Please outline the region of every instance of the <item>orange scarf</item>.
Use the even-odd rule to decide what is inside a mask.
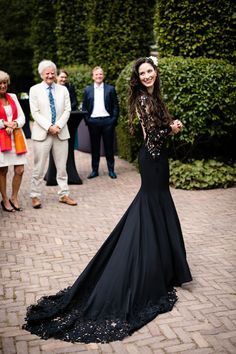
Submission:
[[[21,129],[14,129],[13,134],[15,143],[16,153],[17,154],[23,154],[27,152],[26,146],[23,135]],[[2,152],[8,151],[12,149],[11,139],[11,135],[7,134],[5,127],[4,129],[0,129],[0,148]],[[6,92],[6,98],[10,105],[12,110],[12,120],[16,120],[18,116],[18,112],[16,104],[12,97],[8,94]],[[4,120],[5,121],[7,121],[7,117],[6,112],[3,105],[1,101],[0,102],[0,118]]]

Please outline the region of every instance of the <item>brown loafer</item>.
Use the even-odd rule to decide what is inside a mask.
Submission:
[[[69,197],[68,195],[63,195],[65,196],[60,197],[59,202],[67,204],[73,206],[77,205],[77,202]]]
[[[39,198],[35,197],[33,198],[32,199],[32,207],[36,209],[42,208],[41,207],[41,202]]]

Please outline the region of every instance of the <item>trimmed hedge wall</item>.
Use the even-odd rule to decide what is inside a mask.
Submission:
[[[172,153],[175,151],[174,157],[183,159],[192,158],[210,158],[215,156],[229,159],[234,152],[228,148],[233,146],[233,133],[235,132],[236,114],[236,92],[235,87],[236,71],[235,67],[222,60],[207,59],[201,58],[192,59],[188,58],[186,59],[178,58],[164,58],[160,62],[160,70],[164,95],[170,111],[175,118],[179,118],[183,123],[185,127],[181,135],[177,136],[172,139],[174,143]]]
[[[184,128],[181,134],[170,139],[170,156],[183,161],[194,158],[211,158],[215,157],[230,160],[234,160],[233,136],[235,131],[236,115],[236,96],[235,85],[236,71],[235,67],[222,60],[205,59],[201,58],[193,59],[184,59],[180,57],[175,57],[171,58],[164,58],[159,60],[159,67],[164,98],[171,113],[175,119],[179,119],[184,123]],[[129,79],[133,62],[127,65],[118,78],[116,85],[117,91],[120,99],[121,113],[117,131],[118,135],[118,144],[120,156],[130,161],[135,160],[140,144],[140,126],[138,120],[137,122],[135,135],[131,139],[128,129],[127,96]]]
[[[113,1],[108,4],[107,0],[87,0],[88,22],[88,33],[89,45],[88,49],[89,57],[89,64],[92,66],[99,65],[103,67],[108,81],[114,84],[121,71],[129,61],[141,55],[145,56],[149,54],[150,44],[154,44],[153,31],[154,0],[144,0],[141,2],[130,0],[125,1],[121,0]]]
[[[21,5],[22,11],[28,12],[32,13],[31,22],[31,32],[28,40],[31,46],[33,54],[32,66],[35,79],[36,82],[40,80],[37,70],[39,62],[44,59],[49,59],[55,62],[58,68],[62,66],[82,63],[86,63],[88,59],[88,53],[87,49],[88,45],[87,40],[87,19],[86,2],[79,0],[75,0],[70,2],[63,0],[55,0],[41,1],[41,2],[34,0],[22,0]],[[29,6],[31,3],[31,9]]]
[[[55,23],[55,14],[53,5],[55,0],[40,1],[33,0],[33,6],[31,28],[30,41],[33,52],[33,57],[32,64],[35,81],[38,82],[41,80],[37,70],[39,62],[44,59],[48,59],[53,61],[53,62],[57,63],[57,51],[56,38],[54,33]],[[23,6],[27,7],[25,0]]]
[[[137,119],[135,127],[135,135],[130,135],[128,123],[128,90],[129,82],[131,74],[131,71],[134,61],[130,62],[122,71],[116,83],[116,88],[119,99],[120,107],[120,114],[117,129],[116,127],[117,138],[118,152],[121,157],[129,161],[129,162],[133,162],[137,157],[137,153],[142,142],[142,138],[140,125]]]
[[[88,52],[87,48],[88,44],[87,33],[87,19],[86,2],[81,0],[76,0],[71,1],[63,0],[57,0],[54,7],[55,15],[55,28],[54,30],[56,38],[57,44],[57,48],[58,66],[70,65],[73,63],[87,63],[88,59]]]
[[[182,0],[178,1],[168,0],[158,0],[155,14],[154,25],[154,29],[158,50],[163,58],[170,55],[188,57],[204,57],[228,60],[233,63],[235,62],[235,37],[234,33],[235,23],[235,6],[232,0]]]

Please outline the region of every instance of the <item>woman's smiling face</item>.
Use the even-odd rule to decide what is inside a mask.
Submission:
[[[6,80],[2,80],[4,81],[0,81],[0,95],[5,95],[6,92],[8,87],[8,81]]]
[[[153,87],[157,76],[157,74],[155,70],[151,64],[147,63],[142,63],[144,64],[141,64],[138,70],[139,74],[139,78],[142,85],[149,89]]]

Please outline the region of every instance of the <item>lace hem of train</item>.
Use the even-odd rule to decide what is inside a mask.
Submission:
[[[85,343],[98,342],[105,343],[123,339],[128,336],[155,318],[159,314],[171,311],[177,299],[176,290],[172,289],[167,295],[158,300],[158,304],[149,303],[145,309],[133,311],[132,315],[127,314],[125,319],[110,315],[105,318],[93,319],[83,318],[83,305],[69,307],[69,309],[58,312],[62,298],[58,295],[51,297],[42,297],[36,305],[32,305],[27,309],[26,322],[22,327],[31,333],[37,335],[43,339],[53,338],[72,342],[81,342]],[[57,316],[53,315],[51,310],[54,309],[54,314],[57,310]]]

